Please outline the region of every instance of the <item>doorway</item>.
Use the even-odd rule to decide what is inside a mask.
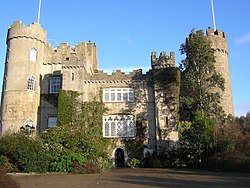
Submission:
[[[115,152],[115,166],[118,167],[125,167],[125,163],[124,150],[120,148],[117,148]]]

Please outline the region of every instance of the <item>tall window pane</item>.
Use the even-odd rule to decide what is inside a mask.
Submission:
[[[107,116],[104,116],[103,121],[103,128],[104,128],[103,132],[103,136],[106,137],[122,137],[127,138],[125,137],[130,137],[130,138],[135,136],[136,124],[135,126],[134,117],[131,115],[111,115]]]
[[[50,93],[59,93],[59,91],[61,88],[61,77],[57,76],[59,77],[51,77],[50,80]]]
[[[107,89],[104,89],[103,92],[103,101],[106,102],[134,102],[135,98],[134,97],[134,89],[128,88],[111,88]]]

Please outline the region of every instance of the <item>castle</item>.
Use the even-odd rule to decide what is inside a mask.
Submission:
[[[64,43],[55,48],[47,42],[46,36],[46,32],[37,22],[26,27],[21,21],[17,21],[8,29],[6,58],[3,82],[1,106],[1,132],[26,130],[35,133],[40,133],[51,127],[56,126],[57,118],[57,108],[55,104],[55,100],[60,89],[77,91],[81,93],[81,101],[88,101],[95,100],[102,101],[108,109],[108,113],[103,116],[103,137],[110,138],[131,138],[135,137],[136,131],[136,119],[143,119],[147,125],[146,138],[145,143],[150,151],[158,151],[169,146],[173,142],[178,141],[177,123],[178,123],[179,93],[178,70],[175,66],[175,55],[173,51],[168,56],[164,51],[157,57],[156,51],[151,53],[151,69],[144,75],[140,69],[127,74],[118,70],[109,75],[98,69],[97,50],[95,43],[89,42],[81,42],[74,46]],[[233,114],[233,107],[228,62],[227,56],[228,56],[227,44],[225,33],[219,30],[207,29],[207,37],[211,40],[215,53],[217,64],[217,68],[226,80],[226,89],[222,97],[222,104],[223,108],[227,114]],[[127,160],[127,153],[122,142],[118,141],[112,150],[111,157],[116,158],[122,155],[122,160]]]

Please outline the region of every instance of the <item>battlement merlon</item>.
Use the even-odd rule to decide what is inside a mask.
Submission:
[[[221,30],[214,30],[213,28],[209,28],[207,29],[206,30],[206,35],[209,36],[218,36],[224,38],[226,41],[226,36],[225,32],[224,32]]]
[[[227,54],[228,54],[228,47],[226,37],[226,33],[221,30],[214,30],[213,28],[209,28],[207,29],[206,30],[206,34],[204,34],[203,30],[197,30],[196,33],[197,34],[201,36],[204,36],[208,38],[211,42],[212,48],[216,51],[221,51]],[[190,37],[192,34],[189,35],[189,36]],[[185,39],[188,40],[188,39],[189,38]]]
[[[126,80],[145,80],[147,75],[142,73],[142,69],[136,69],[138,70],[133,70],[133,71],[126,74],[127,73],[123,72],[120,70],[113,71],[111,74],[106,73],[101,70],[97,70],[96,69],[95,74],[91,75],[90,74],[86,75],[86,80],[99,80],[108,81],[121,80],[119,81]]]
[[[170,67],[175,66],[175,54],[174,52],[170,52],[170,56],[166,55],[166,52],[161,52],[158,58],[156,56],[156,52],[154,51],[152,52],[151,53],[151,64],[152,68],[153,68]]]
[[[8,41],[14,38],[19,38],[21,37],[35,39],[43,43],[46,43],[47,41],[47,34],[46,30],[43,29],[40,24],[36,23],[33,23],[28,26],[26,26],[20,21],[15,21],[8,29],[8,33],[6,41],[6,44],[8,44]]]

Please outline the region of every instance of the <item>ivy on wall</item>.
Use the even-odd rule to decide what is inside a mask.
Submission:
[[[143,151],[145,147],[146,131],[146,120],[141,118],[138,118],[136,122],[136,137],[133,139],[123,139],[123,143],[125,144],[125,147],[128,152],[129,158],[135,158],[141,160],[143,155]]]

